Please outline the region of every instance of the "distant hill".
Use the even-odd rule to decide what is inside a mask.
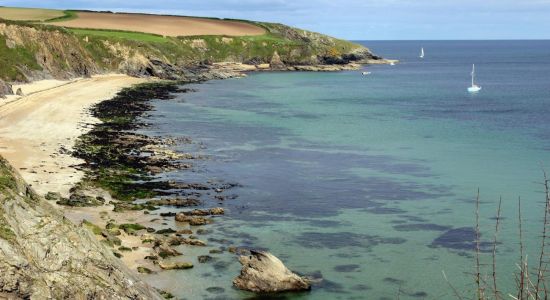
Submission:
[[[290,69],[294,66],[344,65],[349,63],[377,59],[368,49],[358,44],[324,35],[279,24],[240,20],[100,12],[8,8],[4,7],[0,9],[0,81],[30,81],[42,78],[69,78],[107,72],[120,72],[137,76],[153,76],[170,79],[184,79],[186,70],[196,66],[222,62],[242,63],[276,69]],[[301,68],[308,71],[313,68]]]

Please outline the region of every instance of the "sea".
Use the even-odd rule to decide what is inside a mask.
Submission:
[[[395,65],[367,65],[362,70],[324,73],[302,72],[261,72],[249,74],[246,78],[214,81],[184,86],[196,91],[178,94],[173,101],[153,101],[154,109],[146,119],[151,125],[144,133],[160,136],[190,137],[194,142],[178,146],[178,150],[199,155],[205,159],[193,160],[191,169],[166,173],[163,177],[186,182],[223,182],[237,185],[225,192],[226,200],[206,202],[208,206],[223,206],[227,212],[197,236],[209,246],[179,248],[184,255],[172,259],[194,262],[194,269],[141,275],[147,282],[184,299],[456,299],[455,291],[466,298],[476,298],[476,256],[480,259],[480,276],[488,294],[493,293],[493,265],[496,271],[497,289],[504,299],[516,293],[516,275],[521,261],[519,209],[521,204],[521,239],[529,267],[535,272],[541,250],[545,199],[544,170],[550,172],[550,41],[359,41],[379,56],[401,61]],[[259,295],[234,289],[232,281],[242,269],[235,254],[226,250],[232,247],[267,250],[277,256],[294,272],[317,279],[309,292],[268,295]],[[476,82],[483,89],[474,95],[467,92],[473,63],[476,67]],[[197,261],[198,255],[211,255],[213,260],[204,264]],[[480,234],[480,252],[476,251],[476,224]],[[226,249],[222,254],[209,254],[209,249]],[[425,49],[425,58],[419,58],[421,48]]]

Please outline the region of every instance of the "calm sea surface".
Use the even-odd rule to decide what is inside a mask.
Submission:
[[[199,238],[209,241],[209,248],[183,248],[185,259],[197,263],[193,270],[166,272],[145,277],[155,285],[184,298],[246,299],[255,296],[232,288],[231,281],[241,268],[233,253],[216,254],[213,262],[200,264],[194,259],[215,247],[231,245],[267,249],[283,260],[291,270],[325,279],[309,293],[286,295],[279,299],[397,299],[452,299],[451,289],[442,275],[444,271],[452,285],[469,296],[473,296],[475,201],[476,191],[480,188],[482,240],[486,249],[492,238],[498,198],[502,196],[502,227],[499,234],[497,265],[500,289],[506,293],[513,290],[518,251],[517,198],[522,197],[524,236],[531,265],[536,263],[543,212],[543,167],[550,171],[550,41],[431,41],[381,42],[363,42],[376,54],[402,61],[396,66],[367,66],[372,75],[364,76],[358,71],[331,73],[256,73],[244,79],[214,81],[190,86],[198,92],[182,94],[173,101],[156,102],[156,108],[149,119],[152,134],[191,137],[195,143],[181,146],[180,150],[204,155],[209,159],[193,161],[194,170],[171,173],[165,176],[190,182],[221,181],[241,184],[225,193],[237,197],[223,202],[228,213],[211,226],[212,232]],[[477,70],[477,81],[484,89],[477,95],[467,94],[473,62]],[[482,262],[490,262],[490,253],[483,253]],[[425,48],[426,58],[418,58],[421,46]]]

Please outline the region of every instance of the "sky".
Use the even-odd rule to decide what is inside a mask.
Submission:
[[[306,1],[294,0],[127,0],[123,1],[103,0],[0,0],[0,5],[8,6],[121,11],[247,19],[262,21],[278,22],[351,40],[423,40],[468,39],[550,39],[550,0],[310,0]]]

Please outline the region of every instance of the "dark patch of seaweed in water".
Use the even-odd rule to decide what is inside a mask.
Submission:
[[[129,88],[124,89],[113,98],[94,105],[91,109],[91,114],[103,122],[95,125],[91,131],[81,136],[76,143],[73,155],[86,161],[81,167],[85,170],[86,175],[81,184],[86,185],[98,186],[110,192],[115,199],[129,201],[141,198],[148,198],[172,194],[169,190],[177,189],[179,184],[169,181],[156,180],[155,174],[168,170],[181,168],[180,164],[172,159],[148,155],[141,148],[148,145],[158,145],[164,143],[161,139],[135,133],[137,129],[149,126],[141,120],[154,108],[150,100],[169,100],[174,98],[173,94],[187,92],[191,90],[180,88],[176,82],[159,82],[142,84]]]

